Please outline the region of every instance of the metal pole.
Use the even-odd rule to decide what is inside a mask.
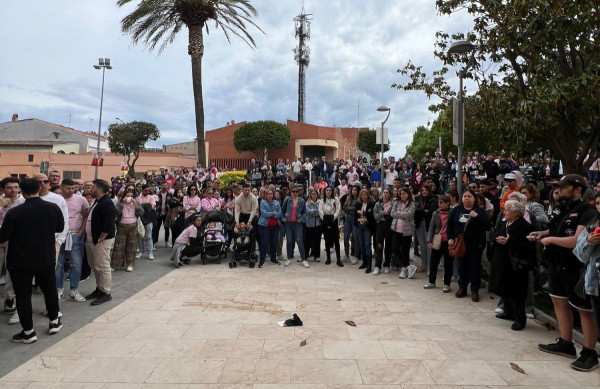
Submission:
[[[381,132],[381,159],[380,163],[381,169],[381,183],[380,190],[381,194],[383,194],[385,171],[383,167],[384,153],[384,126],[385,120],[383,123],[382,121]],[[389,112],[388,115],[389,117]]]
[[[464,117],[463,94],[463,78],[465,74],[462,69],[459,73],[459,116],[458,141],[457,150],[458,148],[457,157],[457,169],[456,173],[457,183],[457,188],[459,196],[459,199],[462,198],[463,183],[462,180],[462,151],[464,143]]]
[[[104,83],[106,66],[105,68],[104,65],[102,69],[103,71],[102,81],[101,98],[100,112],[99,119],[98,135],[97,144],[97,153],[100,151],[101,135],[102,111],[103,109],[103,101]],[[95,166],[95,171],[94,178],[97,179],[98,177],[98,165]]]

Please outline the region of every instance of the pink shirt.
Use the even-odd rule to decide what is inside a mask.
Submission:
[[[190,196],[185,196],[183,200],[183,203],[184,207],[192,207],[192,206],[196,207],[196,210],[186,209],[185,214],[185,218],[187,218],[193,214],[200,211],[201,200],[199,196],[189,197]]]
[[[187,244],[191,243],[190,242],[190,238],[196,238],[198,229],[197,228],[194,224],[192,224],[186,228],[178,237],[176,240],[176,243]]]
[[[86,229],[85,227],[86,233],[86,240],[87,242],[91,242],[93,241],[92,236],[92,231],[91,227],[92,215],[93,208],[95,207],[95,203],[94,205],[90,210],[86,223]]]
[[[440,211],[440,219],[442,226],[440,232],[441,238],[442,236],[442,241],[446,241],[448,240],[447,235],[447,221],[449,214],[449,210],[447,211]]]
[[[156,206],[156,201],[154,197],[154,195],[150,195],[144,196],[146,195],[142,195],[138,197],[138,202],[140,205],[143,204],[147,203],[152,205],[154,209]]]
[[[131,203],[124,203],[123,206],[122,218],[121,219],[120,224],[130,224],[137,223],[137,219],[135,215],[135,206]]]
[[[402,219],[398,219],[396,223],[394,231],[398,233],[403,233],[403,221]],[[405,203],[401,203],[401,210],[403,210],[406,208],[406,204]]]
[[[297,203],[292,205],[292,210],[290,218],[290,221],[296,221]]]
[[[204,198],[201,200],[201,204],[202,212],[209,212],[215,209],[215,208],[219,208],[219,201],[213,198],[209,199],[208,198]]]
[[[81,229],[83,222],[83,218],[81,212],[90,207],[86,199],[82,196],[75,194],[69,198],[65,198],[65,201],[67,204],[69,219],[69,229],[72,234],[76,234]]]

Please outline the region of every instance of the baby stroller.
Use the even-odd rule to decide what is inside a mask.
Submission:
[[[239,261],[246,260],[248,263],[249,268],[254,268],[256,261],[254,253],[253,243],[255,239],[255,233],[254,228],[249,229],[251,230],[234,228],[234,232],[231,244],[233,247],[233,251],[231,259],[228,267],[233,268],[237,267]]]
[[[203,249],[201,255],[202,263],[206,265],[207,256],[218,257],[220,264],[222,257],[226,257],[225,236],[225,223],[224,218],[220,211],[211,211],[204,217],[202,222],[203,240]]]

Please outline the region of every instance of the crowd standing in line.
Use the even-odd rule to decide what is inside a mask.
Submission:
[[[91,301],[92,306],[111,301],[111,272],[118,270],[134,271],[135,261],[145,256],[151,261],[159,244],[160,228],[164,229],[164,246],[173,249],[170,258],[175,267],[189,265],[194,257],[204,252],[207,218],[215,213],[227,216],[222,234],[212,222],[211,238],[234,250],[233,241],[238,234],[249,233],[252,256],[258,247],[257,261],[259,270],[268,260],[275,265],[290,266],[294,258],[306,268],[321,261],[321,239],[325,240],[325,266],[332,265],[331,255],[335,253],[338,268],[349,264],[376,276],[393,273],[400,279],[410,279],[422,272],[427,279],[424,289],[436,289],[438,267],[444,266],[442,293],[449,293],[456,281],[456,299],[470,295],[472,302],[479,302],[483,259],[490,262],[490,288],[503,298],[496,311],[498,318],[512,321],[512,330],[523,330],[532,312],[535,277],[544,271],[549,275],[548,288],[560,328],[558,343],[538,346],[543,351],[576,358],[576,352],[572,340],[573,320],[571,306],[579,312],[585,341],[579,358],[571,364],[574,369],[588,371],[599,366],[595,346],[597,338],[598,284],[600,189],[597,170],[591,169],[587,178],[571,174],[561,177],[550,160],[537,167],[520,167],[515,159],[469,154],[460,165],[450,152],[447,157],[426,154],[421,160],[387,158],[370,162],[365,158],[328,161],[323,156],[320,162],[304,159],[250,162],[245,177],[223,188],[217,167],[152,171],[139,180],[124,178],[86,182],[61,179],[58,171],[37,175],[32,180],[3,179],[0,203],[0,258],[6,263],[5,312],[12,314],[12,324],[20,322],[24,330],[12,340],[27,343],[33,342],[30,309],[31,288],[24,286],[33,276],[46,297],[51,334],[59,331],[62,324],[54,297],[63,298],[65,267],[69,265],[69,298],[77,302]],[[32,268],[18,269],[16,257],[30,255],[11,248],[22,238],[14,233],[14,223],[27,223],[27,218],[12,219],[39,204],[38,197],[53,205],[45,210],[61,214],[47,230],[53,230],[53,244]],[[78,291],[84,261],[88,263],[96,281],[96,289],[85,297]],[[456,171],[461,171],[466,190],[457,193]],[[52,274],[48,271],[50,253],[56,262]],[[56,296],[48,298],[50,282],[56,289]],[[410,248],[421,263],[411,263]],[[345,257],[341,257],[340,239],[343,243]],[[284,259],[283,238],[286,242]]]

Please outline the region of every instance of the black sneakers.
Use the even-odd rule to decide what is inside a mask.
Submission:
[[[16,311],[16,306],[15,299],[13,298],[11,299],[5,299],[4,304],[4,311],[6,315],[13,315]]]
[[[85,296],[85,299],[88,300],[92,300],[97,298],[103,293],[97,288],[90,294]]]
[[[26,335],[24,331],[21,331],[21,332],[17,334],[12,337],[12,341],[16,343],[21,343],[28,344],[33,343],[37,341],[37,335],[35,331],[28,335]]]
[[[555,354],[563,356],[570,358],[575,358],[577,354],[573,342],[566,341],[559,337],[556,343],[550,344],[539,344],[538,347],[540,350],[548,353]]]
[[[61,318],[59,318],[57,323],[55,324],[51,322],[49,324],[49,335],[53,335],[59,332],[63,325],[60,319]]]
[[[100,296],[99,296],[91,302],[91,305],[96,306],[112,300],[112,297],[110,293],[108,293],[100,292]]]
[[[599,367],[598,355],[596,350],[587,349],[584,347],[581,352],[579,358],[571,364],[572,368],[579,371],[588,372],[593,370]]]

